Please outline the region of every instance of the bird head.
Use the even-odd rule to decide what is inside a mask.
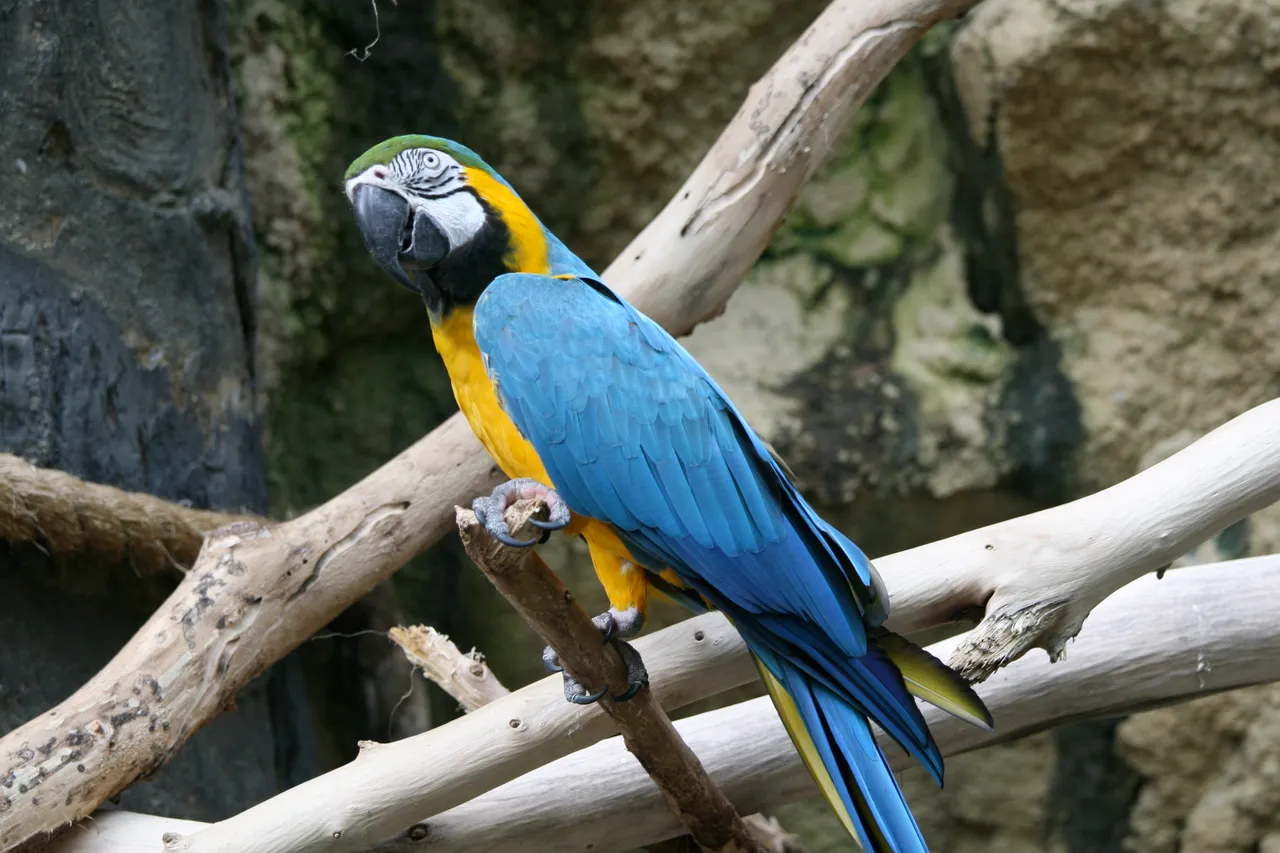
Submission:
[[[366,247],[377,263],[398,283],[422,295],[434,320],[443,317],[453,306],[472,304],[494,278],[506,272],[547,272],[547,238],[541,224],[511,187],[475,153],[461,144],[437,137],[412,135],[396,137],[375,145],[352,163],[345,176],[345,189]]]

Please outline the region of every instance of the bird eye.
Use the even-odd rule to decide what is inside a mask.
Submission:
[[[434,154],[428,154],[425,159],[425,163],[428,167],[432,168],[436,167],[439,163],[439,158]]]

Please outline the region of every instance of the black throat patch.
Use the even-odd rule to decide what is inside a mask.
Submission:
[[[431,273],[435,287],[422,295],[432,316],[443,317],[455,306],[473,304],[496,277],[511,271],[505,259],[512,252],[510,231],[500,216],[484,199],[477,196],[486,213],[485,224],[467,243],[451,251]]]

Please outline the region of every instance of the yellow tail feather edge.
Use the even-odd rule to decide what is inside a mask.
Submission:
[[[992,731],[993,725],[991,714],[969,684],[963,681],[959,675],[926,651],[905,638],[882,629],[874,629],[869,636],[868,640],[880,647],[902,673],[907,690],[912,695],[986,731]],[[858,838],[854,823],[818,750],[803,721],[795,702],[769,670],[753,655],[758,670],[779,715],[803,762],[815,780],[823,797],[852,837]],[[884,843],[884,849],[890,849],[876,826],[869,826],[874,843]]]
[[[812,738],[806,729],[796,704],[780,683],[760,661],[753,656],[759,672],[778,713],[802,760],[816,782],[825,800],[834,811],[850,835],[856,838],[857,834],[854,824]]]
[[[869,632],[868,640],[882,649],[902,674],[907,689],[910,694],[958,718],[989,732],[993,730],[994,722],[988,709],[969,684],[955,672],[925,650],[901,636],[882,629],[876,629]]]

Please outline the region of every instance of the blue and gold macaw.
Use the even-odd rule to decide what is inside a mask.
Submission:
[[[389,275],[425,299],[436,347],[446,364],[459,407],[483,445],[512,480],[473,503],[478,517],[495,536],[514,545],[502,511],[521,497],[541,497],[551,510],[544,527],[583,536],[611,606],[595,623],[622,651],[632,683],[613,698],[625,701],[647,682],[637,654],[618,638],[635,635],[643,625],[650,587],[698,609],[717,608],[731,620],[755,656],[764,682],[796,746],[828,802],[866,850],[876,853],[923,853],[928,850],[868,722],[873,720],[942,783],[942,760],[913,694],[983,728],[992,726],[988,710],[960,677],[922,650],[882,627],[890,606],[882,582],[859,548],[819,516],[794,487],[780,461],[701,366],[662,328],[616,294],[538,220],[509,184],[471,150],[446,139],[412,135],[393,138],[370,149],[350,166],[344,184],[369,252]],[[566,697],[582,704],[600,699],[566,677]]]

